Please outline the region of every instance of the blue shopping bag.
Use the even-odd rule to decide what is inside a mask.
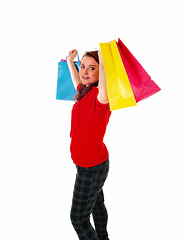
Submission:
[[[59,63],[58,61],[58,74],[57,81],[56,98],[58,100],[73,100],[73,96],[77,93],[77,91],[74,87],[69,70],[67,63],[67,61],[62,59]],[[80,62],[79,57],[77,52],[77,55],[78,61],[74,62],[76,68],[79,73]]]

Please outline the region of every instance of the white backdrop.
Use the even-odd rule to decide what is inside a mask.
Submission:
[[[76,170],[69,153],[71,109],[74,102],[56,101],[57,65],[59,60],[66,57],[69,51],[74,48],[78,49],[81,56],[87,50],[92,50],[98,48],[100,42],[105,42],[120,38],[132,52],[162,90],[158,93],[134,107],[118,110],[113,112],[108,126],[105,141],[110,153],[110,172],[104,188],[106,204],[108,208],[109,216],[108,228],[111,240],[117,239],[138,240],[187,240],[187,198],[186,187],[187,181],[186,124],[187,120],[186,105],[186,67],[187,43],[186,24],[186,1],[161,0],[153,1],[148,0],[114,1],[60,1],[56,0],[50,1],[35,0],[29,1],[9,1],[0,2],[0,22],[1,26],[0,49],[0,142],[0,239],[5,240],[17,239],[22,240],[58,240],[63,239],[72,240],[77,238],[69,219],[73,187]]]

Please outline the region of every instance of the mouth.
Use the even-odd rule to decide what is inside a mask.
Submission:
[[[90,78],[91,77],[83,76],[81,77],[86,80]]]

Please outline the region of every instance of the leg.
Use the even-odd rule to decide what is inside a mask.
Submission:
[[[108,162],[99,165],[94,167],[88,168],[77,167],[77,173],[74,190],[72,203],[71,214],[71,221],[75,230],[77,233],[80,240],[100,240],[98,235],[91,225],[90,220],[90,216],[92,212],[98,196],[101,191],[108,174],[109,166]],[[109,239],[107,238],[103,240]]]
[[[107,227],[108,215],[107,210],[104,203],[104,197],[103,190],[101,190],[97,198],[92,212],[95,226],[95,228],[100,240],[104,240],[108,239]]]
[[[91,225],[90,220],[90,215],[92,207],[93,204],[94,206],[94,202],[91,202],[90,198],[90,194],[92,187],[91,188],[92,182],[92,178],[90,174],[85,171],[78,169],[78,170],[75,183],[73,196],[72,205],[70,217],[71,217],[71,221],[76,232],[80,240],[99,240],[99,238],[97,234]]]

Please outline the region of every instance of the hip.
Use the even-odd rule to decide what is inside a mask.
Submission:
[[[83,167],[76,165],[77,171],[78,169],[90,172],[99,172],[107,169],[108,171],[109,167],[109,156],[108,159],[101,163],[97,165],[90,167]]]

